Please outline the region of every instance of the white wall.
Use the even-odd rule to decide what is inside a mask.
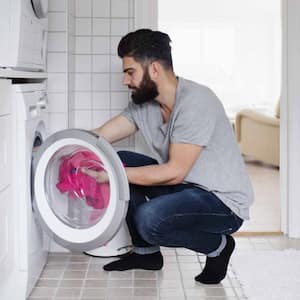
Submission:
[[[118,43],[122,36],[134,28],[134,0],[52,0],[48,2],[50,6],[49,21],[49,39],[48,62],[51,126],[52,132],[69,127],[89,129],[99,126],[113,116],[119,113],[128,105],[129,95],[127,88],[122,85],[122,70],[121,61],[116,52]],[[134,148],[134,138],[130,138],[115,145],[116,148],[129,149]]]
[[[283,88],[282,92],[283,98],[281,120],[281,161],[282,165],[281,172],[282,197],[286,200],[288,204],[285,210],[287,221],[283,223],[285,232],[291,237],[300,238],[300,183],[300,140],[299,136],[300,128],[299,116],[300,110],[300,39],[299,31],[300,25],[300,1],[296,0],[283,0],[284,38],[284,55],[283,78]]]
[[[264,110],[274,113],[275,107],[279,99],[281,86],[281,27],[280,0],[229,0],[225,1],[219,0],[188,0],[184,2],[171,0],[160,0],[158,6],[158,29],[168,33],[172,40],[172,49],[175,72],[179,75],[196,81],[211,87],[221,100],[229,116],[234,118],[236,113],[244,108],[252,108]]]
[[[62,129],[67,128],[68,124],[68,97],[67,93],[68,69],[68,50],[67,46],[68,36],[67,18],[68,14],[68,5],[67,0],[49,0],[49,11],[48,18],[49,22],[48,37],[48,53],[47,60],[48,82],[49,106],[51,130],[53,132]]]

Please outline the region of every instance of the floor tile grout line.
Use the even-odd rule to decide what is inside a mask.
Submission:
[[[231,271],[234,275],[235,281],[236,279],[239,285],[239,287],[242,291],[243,297],[245,297],[245,294],[240,282],[234,269],[232,264],[230,262],[229,266]],[[239,298],[239,296],[236,290],[236,286],[235,288],[232,283],[232,278],[228,276],[228,281],[229,279],[231,286],[232,291],[233,289],[234,294],[237,298],[238,300]]]
[[[87,273],[88,275],[89,268],[91,264],[92,259],[90,258],[92,257],[89,257],[88,262],[87,268],[85,274],[85,275],[82,281],[82,284],[80,293],[79,300],[82,299],[83,295],[83,292],[87,278]],[[85,254],[82,255],[86,256]]]
[[[187,297],[183,281],[183,277],[181,268],[179,262],[178,254],[175,250],[176,259],[179,271],[180,277],[180,281],[181,283],[184,296],[184,299],[187,300]]]
[[[64,262],[64,268],[62,270],[58,284],[55,289],[54,295],[53,296],[53,300],[55,300],[58,292],[58,290],[61,284],[61,282],[63,279],[64,272],[66,271],[68,263],[70,259],[70,258],[69,254],[66,258],[68,259]]]

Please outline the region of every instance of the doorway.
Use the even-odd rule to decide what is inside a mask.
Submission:
[[[172,47],[175,72],[179,75],[206,85],[213,89],[223,104],[229,118],[233,124],[237,113],[244,109],[250,109],[256,112],[268,115],[275,115],[275,108],[280,96],[281,88],[281,0],[260,0],[250,1],[230,0],[225,2],[220,0],[190,0],[184,1],[158,0],[158,29],[168,33],[172,40]],[[263,163],[254,157],[244,156],[245,162],[253,185],[255,196],[255,201],[251,209],[251,220],[245,223],[240,231],[249,232],[281,232],[279,168]]]

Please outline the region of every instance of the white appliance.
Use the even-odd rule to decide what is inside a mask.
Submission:
[[[129,198],[129,188],[126,174],[121,161],[111,145],[106,141],[85,130],[68,129],[56,133],[47,138],[38,150],[33,162],[33,205],[36,216],[43,229],[54,241],[68,249],[78,251],[88,251],[105,245],[117,235],[126,236],[126,231],[120,230],[124,224]],[[94,172],[101,172],[109,179],[105,182],[99,183],[91,176],[86,174],[85,169]]]
[[[8,68],[17,70],[36,71],[44,71],[46,67],[47,28],[48,24],[47,20],[48,0],[0,0],[0,68]]]
[[[47,255],[49,247],[49,240],[44,235],[39,225],[35,220],[32,208],[31,185],[31,162],[32,152],[34,148],[41,144],[47,135],[47,97],[44,84],[21,84],[12,86],[12,118],[13,122],[12,131],[12,193],[12,198],[14,210],[14,232],[15,248],[10,251],[14,261],[13,270],[10,277],[6,279],[5,285],[0,287],[0,299],[25,299],[29,294],[38,279],[47,259]]]
[[[129,197],[129,190],[126,173],[118,156],[110,144],[87,131],[68,129],[49,136],[48,131],[47,97],[45,83],[33,83],[13,85],[12,106],[13,129],[12,176],[13,204],[15,216],[14,238],[16,242],[11,254],[15,262],[12,274],[0,288],[0,299],[24,300],[28,297],[40,275],[47,260],[47,255],[50,248],[50,237],[59,244],[69,249],[79,251],[89,251],[95,249],[100,252],[91,252],[90,255],[120,255],[129,251],[130,241],[128,230],[124,222],[127,210]],[[87,179],[88,187],[80,182],[80,170],[82,166],[91,169],[99,166],[108,177],[110,181],[103,186],[101,190],[97,191],[98,184],[91,176]],[[64,169],[64,161],[70,167],[69,157],[85,152],[91,156],[86,159],[78,158],[77,163],[82,164],[76,168]],[[58,189],[58,183],[66,184],[72,174],[72,182],[77,188],[65,191]],[[103,197],[93,202],[94,195]],[[89,195],[89,191],[97,192]],[[63,171],[69,170],[70,174]]]

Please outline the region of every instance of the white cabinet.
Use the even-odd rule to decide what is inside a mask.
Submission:
[[[12,132],[11,109],[11,80],[4,79],[0,79],[0,271],[0,290],[2,285],[12,270],[14,255],[13,239],[14,235],[14,224],[13,220],[14,212],[14,206],[11,187],[10,185],[11,181],[11,154],[12,150],[11,139]]]

